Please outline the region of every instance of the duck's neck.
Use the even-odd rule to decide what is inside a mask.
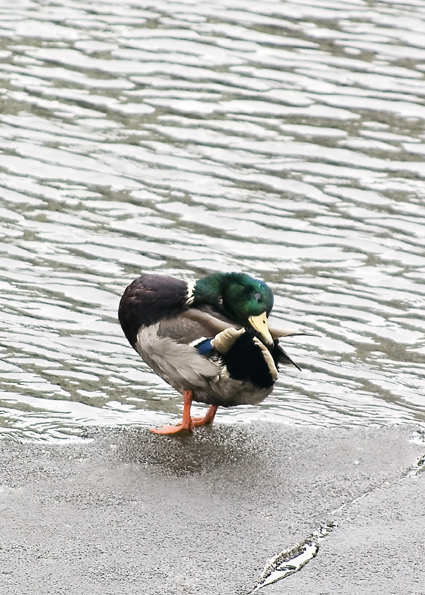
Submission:
[[[204,303],[216,306],[221,306],[222,301],[221,298],[223,278],[225,276],[221,273],[214,273],[198,280],[195,284],[192,292],[193,302],[194,305]]]

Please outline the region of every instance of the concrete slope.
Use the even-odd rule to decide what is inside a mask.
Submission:
[[[261,589],[261,593],[280,594],[425,594],[425,515],[425,476],[416,465],[425,452],[420,432],[408,427],[356,429],[311,429],[259,422],[199,428],[194,435],[175,438],[155,436],[142,429],[93,431],[85,441],[62,444],[18,443],[7,440],[0,441],[0,592],[9,595],[61,595],[154,595],[163,594],[240,595],[250,593],[258,583],[267,559],[302,542],[323,523],[337,521],[339,525],[321,540],[318,555],[296,573]]]

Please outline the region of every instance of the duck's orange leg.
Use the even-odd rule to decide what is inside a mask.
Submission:
[[[164,435],[168,435],[177,433],[183,431],[192,431],[195,424],[194,423],[190,415],[191,406],[193,397],[193,390],[188,390],[183,393],[184,401],[184,405],[182,421],[178,424],[174,426],[165,425],[160,428],[156,429],[151,429],[150,431],[157,434]]]
[[[201,426],[209,424],[212,424],[216,413],[219,406],[215,406],[211,405],[208,410],[205,416],[204,417],[196,418],[192,418],[192,423],[193,421],[194,426]]]

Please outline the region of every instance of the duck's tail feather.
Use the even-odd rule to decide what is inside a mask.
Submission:
[[[300,367],[293,361],[279,344],[276,345],[278,362],[285,365],[292,365],[296,367],[299,371],[302,371]]]

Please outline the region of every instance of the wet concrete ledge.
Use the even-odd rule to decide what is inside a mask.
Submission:
[[[412,427],[318,430],[258,422],[250,424],[222,425],[200,429],[192,436],[172,438],[151,435],[144,429],[93,431],[84,442],[49,445],[0,441],[0,591],[9,595],[55,595],[197,594],[240,595],[249,593],[257,582],[268,559],[303,540],[323,522],[338,521],[338,525],[321,543],[318,555],[300,571],[258,592],[292,595],[320,594],[425,594],[425,475],[416,465],[425,453],[424,437]]]

